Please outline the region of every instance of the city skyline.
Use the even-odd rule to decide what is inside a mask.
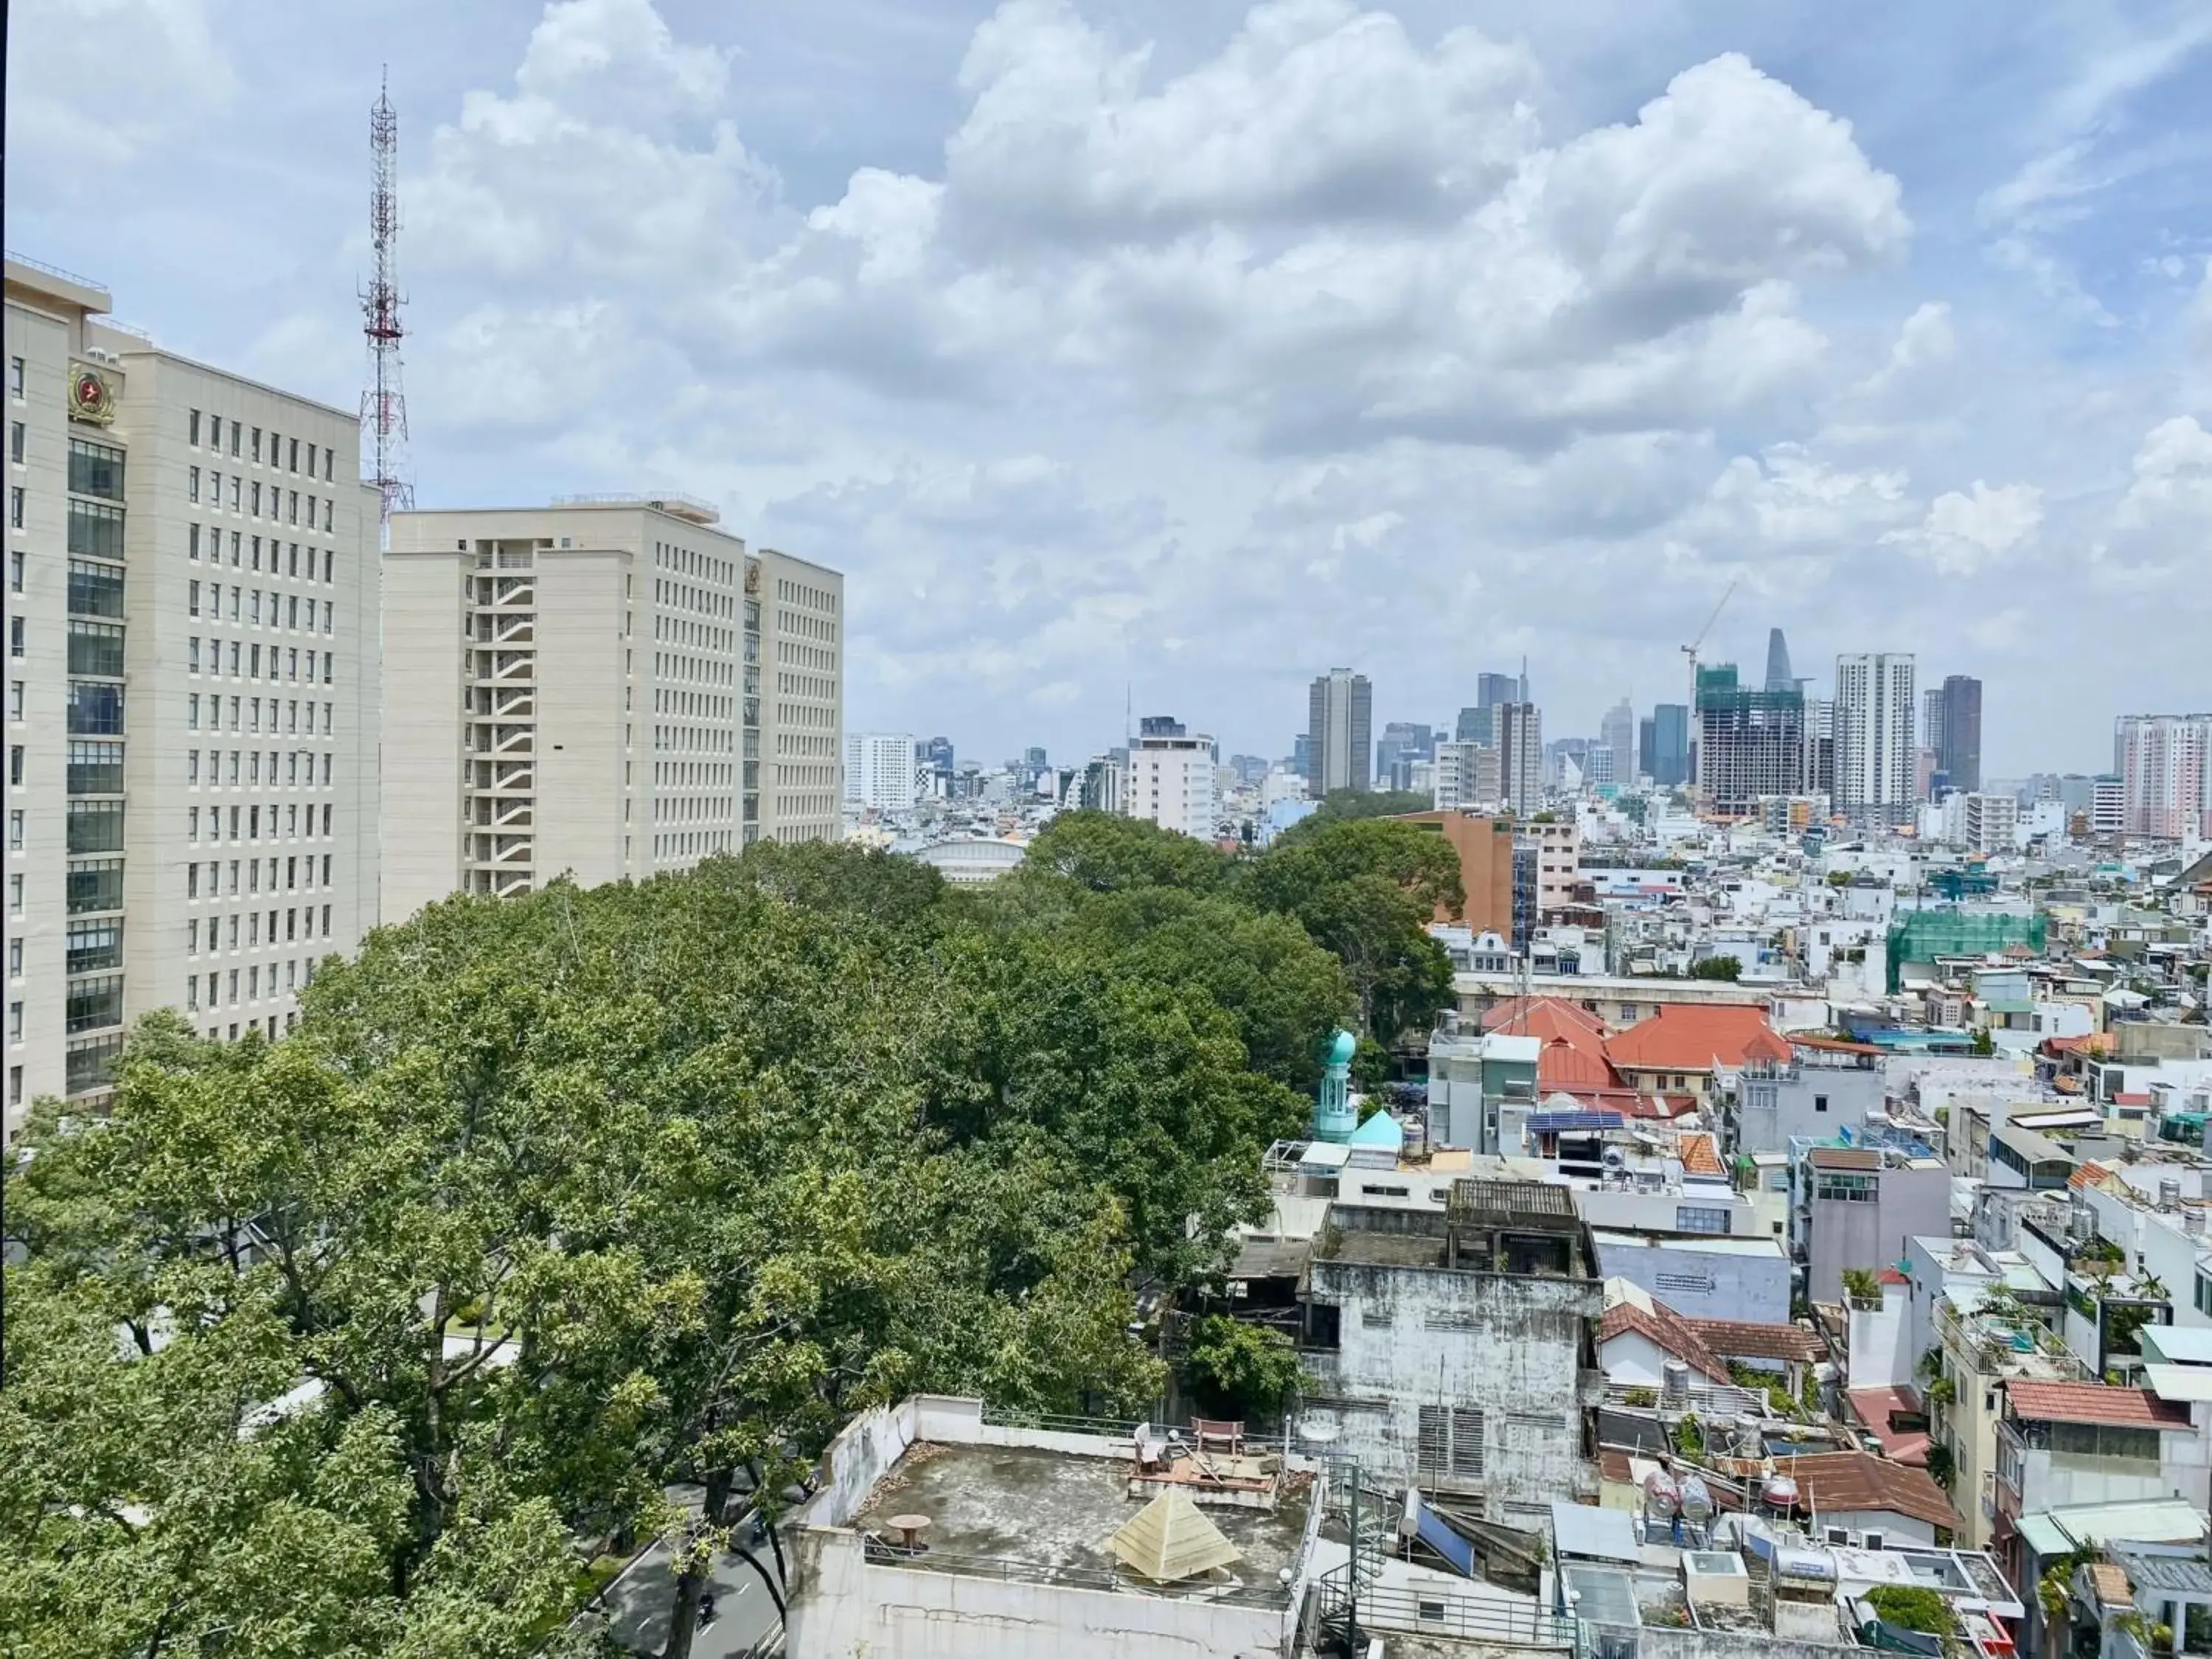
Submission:
[[[1528,660],[1549,731],[1589,733],[1625,688],[1639,709],[1688,697],[1677,648],[1738,580],[1705,654],[1759,680],[1767,629],[1784,628],[1798,666],[1881,651],[1984,682],[1986,775],[2103,768],[2116,715],[2203,705],[2187,641],[2212,600],[2189,576],[2212,521],[2212,296],[2201,248],[2178,234],[2208,186],[2156,133],[2203,124],[2206,32],[2158,13],[1998,29],[2006,76],[1946,79],[1943,100],[1905,98],[1848,40],[1870,29],[1908,60],[1952,63],[1941,21],[1896,7],[1845,26],[1738,9],[1621,21],[1601,52],[1570,17],[1407,3],[1378,13],[1314,6],[1261,23],[1149,4],[916,7],[890,33],[856,27],[846,5],[766,4],[738,19],[642,0],[574,0],[495,18],[420,7],[308,21],[254,4],[88,32],[58,8],[20,8],[13,63],[42,66],[9,100],[11,242],[131,295],[133,318],[183,351],[351,407],[362,379],[356,287],[367,272],[361,113],[387,59],[398,111],[414,483],[425,507],[650,486],[705,495],[765,544],[805,547],[853,578],[853,725],[951,732],[975,752],[1102,748],[1127,685],[1245,750],[1279,753],[1298,726],[1299,687],[1337,661],[1375,674],[1376,720],[1433,721],[1470,700],[1476,665]],[[1392,274],[1437,263],[1517,305],[1543,260],[1576,272],[1594,310],[1524,331],[1527,368],[1506,378],[1494,339],[1448,307],[1390,297]],[[1372,246],[1365,367],[1348,370],[1288,271],[1331,271],[1357,239]],[[1659,174],[1704,180],[1666,209],[1705,264],[1666,310],[1632,210]],[[1210,247],[1222,264],[1206,349],[1191,349],[1145,292]],[[2100,667],[2093,695],[2046,664],[2062,618],[2130,646]],[[1526,248],[1480,234],[1506,179],[1547,179]],[[1189,123],[1209,100],[1277,167],[1224,171]],[[1687,151],[1717,131],[1750,135],[1761,171]],[[1570,217],[1615,239],[1602,272],[1560,235]],[[92,77],[117,93],[90,114],[60,91]],[[286,234],[243,264],[229,252],[270,222]],[[262,86],[252,68],[270,56],[313,67]],[[1356,167],[1370,203],[1348,218],[1337,191]],[[1457,362],[1462,378],[1424,388],[1413,364]],[[1286,149],[1273,121],[1326,137]],[[1623,401],[1626,363],[1654,376]]]

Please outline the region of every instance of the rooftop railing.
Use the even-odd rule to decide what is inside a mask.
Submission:
[[[1290,1587],[1272,1581],[1263,1585],[1200,1580],[1156,1585],[1115,1571],[1001,1557],[962,1553],[929,1547],[913,1553],[869,1534],[865,1556],[870,1565],[1024,1583],[1045,1583],[1082,1589],[1279,1611],[1289,1606]]]

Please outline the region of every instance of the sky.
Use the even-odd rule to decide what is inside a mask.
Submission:
[[[423,506],[524,504],[586,491],[675,489],[717,502],[732,532],[846,572],[848,729],[942,733],[986,762],[1037,743],[1070,763],[1121,740],[1126,711],[1174,714],[1233,751],[1287,753],[1314,674],[1347,665],[1371,677],[1376,720],[1449,720],[1485,670],[1528,668],[1548,736],[1591,733],[1611,703],[1685,700],[1685,646],[1723,602],[1703,653],[1761,672],[1771,625],[1820,688],[1840,651],[1914,652],[1923,684],[1956,672],[1984,680],[1986,772],[2108,766],[2115,714],[2212,708],[2212,8],[2197,0],[2018,8],[1784,0],[1413,0],[1196,6],[1164,0],[600,0],[300,7],[269,0],[14,0],[8,54],[8,246],[108,285],[118,313],[173,349],[349,407],[366,375],[356,290],[368,265],[367,112],[384,72],[398,112],[410,476]]]

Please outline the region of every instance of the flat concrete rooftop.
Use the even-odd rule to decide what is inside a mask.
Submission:
[[[1132,1464],[1126,1457],[1094,1457],[1038,1448],[921,1442],[913,1445],[873,1489],[850,1525],[866,1533],[890,1535],[887,1517],[904,1513],[927,1516],[932,1524],[921,1537],[928,1548],[909,1564],[922,1570],[988,1571],[1040,1582],[1117,1580],[1130,1589],[1204,1594],[1207,1582],[1195,1579],[1186,1587],[1155,1587],[1127,1572],[1104,1545],[1108,1538],[1150,1500],[1127,1495]],[[1286,1606],[1290,1592],[1276,1582],[1280,1570],[1296,1567],[1311,1498],[1308,1477],[1286,1476],[1274,1511],[1202,1504],[1200,1510],[1243,1555],[1212,1583],[1243,1592],[1239,1599],[1272,1597]]]

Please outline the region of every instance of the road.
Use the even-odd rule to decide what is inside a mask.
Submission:
[[[779,1623],[775,1604],[758,1574],[745,1561],[732,1554],[716,1558],[714,1578],[717,1616],[696,1633],[692,1650],[695,1659],[737,1659],[775,1630]],[[675,1588],[667,1546],[657,1543],[637,1558],[611,1586],[602,1603],[613,1636],[624,1648],[639,1654],[658,1654],[665,1644]],[[773,1556],[763,1544],[760,1559],[771,1573],[775,1570]]]

